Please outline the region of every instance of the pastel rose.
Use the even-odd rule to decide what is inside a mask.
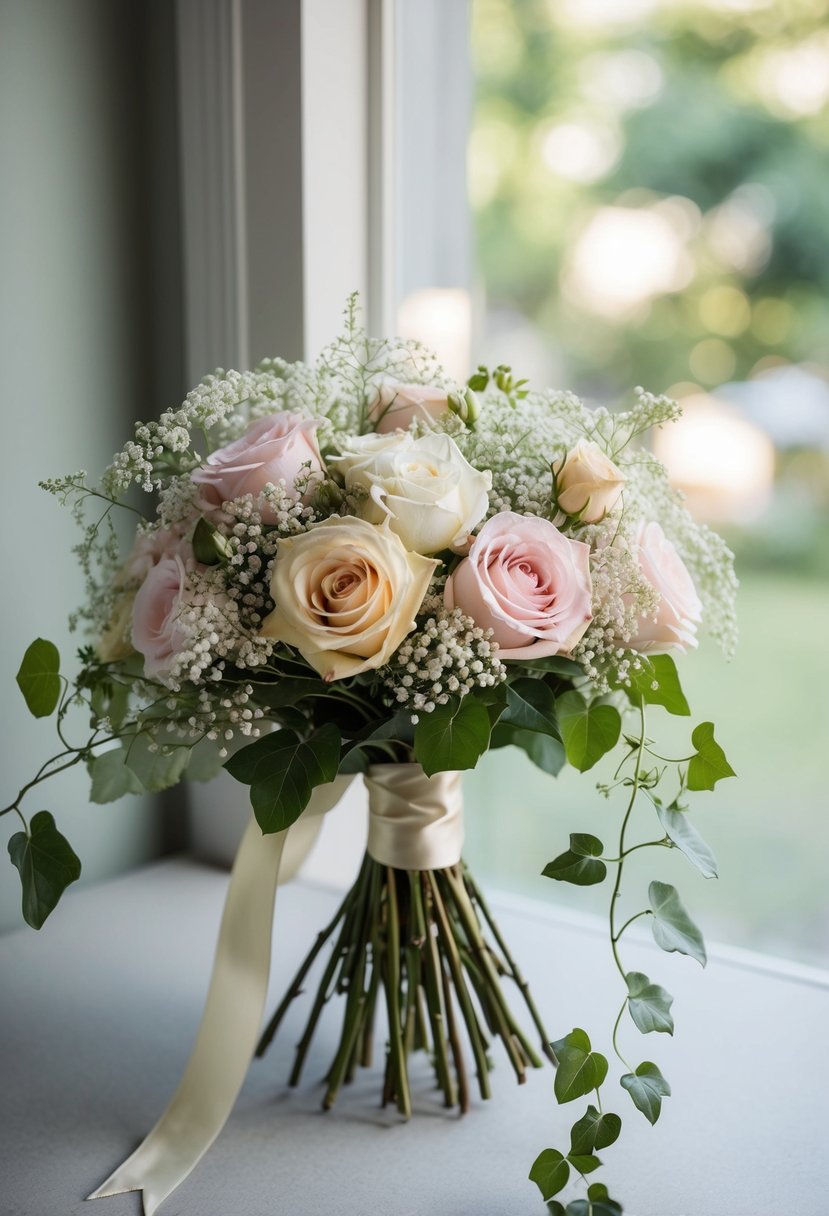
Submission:
[[[499,658],[525,659],[568,653],[583,635],[591,619],[592,591],[588,545],[565,537],[550,521],[534,516],[525,516],[507,511],[495,515],[484,524],[473,543],[468,557],[461,562],[447,581],[444,598],[448,609],[458,608],[481,627],[493,630],[493,640],[499,644]]]
[[[411,632],[437,562],[407,551],[399,538],[386,526],[378,527],[358,518],[334,516],[302,533],[279,542],[270,589],[276,606],[263,623],[261,633],[295,648],[325,680],[332,681],[377,668],[386,663],[407,635]]]
[[[188,591],[187,575],[183,561],[179,556],[162,558],[149,572],[135,595],[132,616],[132,638],[134,649],[144,656],[144,674],[150,678],[163,677],[168,673],[177,654],[183,649],[188,636],[180,621],[180,614],[187,601]]]
[[[254,422],[242,437],[210,454],[203,465],[191,474],[192,480],[199,486],[204,508],[220,509],[224,502],[249,494],[257,496],[269,482],[275,485],[283,480],[289,494],[309,500],[317,483],[323,475],[322,463],[315,435],[321,420],[307,419],[290,412],[281,412]],[[263,513],[264,522],[274,522],[273,513],[266,507]],[[296,482],[308,483],[300,496],[297,491]]]
[[[617,505],[627,478],[596,444],[582,440],[563,458],[554,464],[559,508],[568,515],[579,516],[585,523],[597,523]]]
[[[406,432],[383,436],[369,435],[352,439],[343,455],[330,461],[344,476],[347,491],[359,490],[365,494],[355,507],[361,516],[374,524],[388,518],[390,527],[410,550],[428,555],[449,548],[466,549],[471,531],[487,513],[491,473],[478,471],[467,461],[452,438],[444,434],[429,434],[416,439]]]
[[[636,651],[646,654],[657,654],[672,651],[684,651],[697,646],[696,629],[702,618],[702,605],[691,577],[679,554],[658,523],[653,521],[640,525],[635,538],[640,569],[643,576],[661,596],[654,618],[642,617],[636,635],[629,644]]]
[[[369,409],[368,417],[378,433],[382,434],[398,429],[407,429],[414,419],[427,424],[448,411],[448,398],[445,390],[429,385],[406,384],[391,380],[385,380],[378,385]]]
[[[136,535],[131,552],[115,578],[118,585],[127,585],[142,582],[153,566],[162,558],[180,556],[184,562],[193,557],[192,544],[184,537],[182,529],[175,527],[170,529],[158,528],[139,531]]]

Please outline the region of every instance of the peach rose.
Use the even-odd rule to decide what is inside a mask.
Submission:
[[[562,459],[552,464],[556,480],[558,506],[566,515],[577,516],[586,523],[597,523],[612,510],[620,498],[626,479],[624,475],[596,444],[582,440]]]
[[[276,607],[263,622],[261,634],[292,646],[329,682],[383,666],[413,627],[437,562],[407,551],[399,538],[386,526],[376,526],[358,518],[333,516],[301,534],[279,541],[270,590]]]
[[[489,518],[475,538],[468,557],[460,563],[446,583],[445,602],[450,609],[458,608],[483,628],[493,630],[493,640],[500,646],[499,658],[529,658],[568,653],[585,632],[591,619],[592,592],[588,544],[567,539],[549,520],[506,511]]]
[[[383,434],[398,429],[407,429],[412,421],[416,419],[427,424],[448,411],[448,396],[444,390],[428,385],[405,384],[392,380],[384,380],[378,385],[369,409],[368,417],[377,432]]]
[[[199,486],[204,507],[209,510],[220,508],[224,502],[247,494],[258,495],[268,483],[276,484],[283,480],[289,493],[308,501],[323,473],[316,433],[321,420],[310,420],[290,412],[281,412],[254,422],[241,438],[210,454],[203,465],[191,474],[192,480]],[[274,522],[271,512],[266,508],[262,515],[265,522]]]
[[[150,678],[164,677],[169,671],[175,657],[184,647],[188,636],[179,619],[180,614],[187,601],[188,589],[187,572],[180,556],[162,558],[149,572],[135,595],[132,616],[132,634],[133,646],[144,658],[144,674]]]
[[[633,650],[646,654],[659,654],[674,650],[681,651],[697,646],[696,629],[702,618],[702,605],[691,577],[676,549],[656,521],[640,524],[635,540],[639,565],[643,576],[661,596],[654,618],[642,617],[636,635],[629,644]]]

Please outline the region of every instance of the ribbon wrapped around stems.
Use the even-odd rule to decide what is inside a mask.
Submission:
[[[427,1047],[433,1052],[438,1083],[449,1106],[469,1107],[469,1093],[458,1028],[465,1023],[476,1064],[481,1097],[489,1097],[487,1031],[501,1038],[520,1082],[526,1065],[542,1064],[514,1019],[501,990],[500,976],[508,976],[519,985],[547,1052],[547,1037],[523,980],[478,891],[460,864],[463,835],[463,810],[460,773],[446,772],[428,778],[418,764],[382,764],[369,768],[369,846],[359,875],[330,926],[322,931],[257,1045],[269,980],[274,902],[278,883],[293,875],[314,841],[321,817],[337,804],[352,778],[345,776],[317,789],[299,821],[284,832],[263,836],[253,817],[246,830],[231,874],[206,1004],[191,1057],[168,1107],[141,1145],[89,1198],[99,1198],[141,1189],[145,1216],[152,1216],[167,1196],[187,1177],[218,1135],[232,1110],[253,1056],[263,1054],[319,952],[339,925],[340,931],[300,1044],[290,1083],[296,1084],[320,1014],[332,991],[347,993],[343,1035],[329,1074],[324,1106],[332,1105],[342,1081],[351,1079],[358,1064],[371,1065],[375,1005],[383,989],[390,1030],[383,1101],[393,1101],[405,1118],[411,1114],[407,1064],[409,1051]],[[485,942],[478,909],[494,934],[500,957]],[[474,989],[477,1011],[469,997]]]

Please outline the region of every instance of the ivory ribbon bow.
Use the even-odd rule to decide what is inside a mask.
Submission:
[[[95,1199],[141,1189],[145,1216],[152,1216],[164,1200],[189,1175],[221,1131],[241,1089],[259,1037],[269,978],[274,904],[277,884],[292,876],[313,844],[322,816],[337,804],[352,778],[339,776],[333,783],[318,787],[301,818],[286,831],[265,836],[251,817],[234,862],[224,908],[209,989],[195,1045],[178,1087],[162,1116],[135,1152],[88,1198]],[[380,863],[403,869],[440,869],[459,861],[463,837],[460,774],[447,772],[428,779],[418,764],[374,765],[365,779],[369,789],[369,853]]]

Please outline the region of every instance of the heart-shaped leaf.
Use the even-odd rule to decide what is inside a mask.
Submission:
[[[630,684],[624,689],[633,704],[638,706],[641,698],[647,704],[662,706],[671,714],[683,716],[690,716],[690,708],[681,687],[675,662],[669,654],[647,657],[642,656],[640,668],[630,671]]]
[[[563,1189],[567,1182],[570,1174],[570,1168],[564,1156],[558,1151],[554,1149],[545,1149],[538,1155],[531,1168],[528,1178],[537,1185],[544,1200],[547,1201]]]
[[[598,760],[617,744],[621,730],[621,718],[614,706],[600,703],[589,705],[577,691],[570,691],[556,700],[556,713],[562,740],[569,763],[582,772],[589,770]]]
[[[14,834],[8,842],[8,851],[13,865],[18,869],[22,886],[22,910],[24,918],[31,927],[40,929],[57,904],[64,890],[81,876],[81,864],[66,838],[57,830],[54,819],[50,812],[44,810],[35,814],[30,823],[28,833],[21,831]]]
[[[628,1091],[635,1105],[645,1116],[651,1124],[655,1124],[660,1115],[662,1098],[670,1095],[671,1091],[669,1085],[656,1065],[650,1062],[644,1062],[639,1065],[634,1073],[625,1074],[620,1080],[622,1087]]]
[[[518,728],[559,738],[559,730],[555,712],[555,697],[549,686],[539,679],[523,677],[506,686],[507,707],[500,721]]]
[[[706,878],[718,877],[716,860],[710,848],[691,822],[686,811],[656,804],[657,814],[667,835],[676,846]]]
[[[485,706],[471,693],[458,700],[454,697],[445,705],[439,705],[430,713],[421,715],[415,731],[414,742],[416,757],[428,777],[442,771],[456,771],[474,768],[482,754],[488,749],[492,722]]]
[[[651,921],[653,935],[658,945],[667,952],[677,952],[690,956],[705,967],[707,957],[703,936],[684,908],[674,887],[669,884],[653,881],[649,887],[649,898],[653,914]]]
[[[602,1114],[591,1104],[582,1118],[574,1124],[571,1130],[571,1154],[582,1155],[592,1154],[596,1148],[600,1150],[613,1144],[620,1134],[621,1126],[621,1117],[610,1112]]]
[[[315,787],[333,781],[337,774],[340,754],[340,733],[332,723],[327,723],[304,742],[291,730],[276,731],[241,750],[224,765],[234,778],[251,787],[251,803],[256,819],[264,834],[285,830],[298,818],[307,805]]]
[[[673,1034],[674,1024],[670,1009],[674,998],[663,987],[651,982],[645,974],[636,971],[627,973],[626,980],[629,995],[628,1009],[635,1024],[641,1033],[662,1032]]]
[[[724,751],[714,738],[714,725],[710,722],[704,722],[697,726],[692,733],[692,744],[697,749],[688,764],[688,789],[693,790],[713,790],[717,781],[736,775],[726,758]]]
[[[554,1092],[559,1103],[563,1104],[585,1095],[600,1086],[606,1077],[608,1065],[605,1056],[592,1051],[589,1038],[585,1031],[579,1028],[575,1029],[563,1039],[553,1043],[552,1047],[558,1062],[554,1085]]]
[[[599,839],[589,834],[570,834],[570,848],[545,866],[541,874],[549,878],[582,886],[594,885],[603,881],[608,869],[603,861],[597,860],[605,848]]]

